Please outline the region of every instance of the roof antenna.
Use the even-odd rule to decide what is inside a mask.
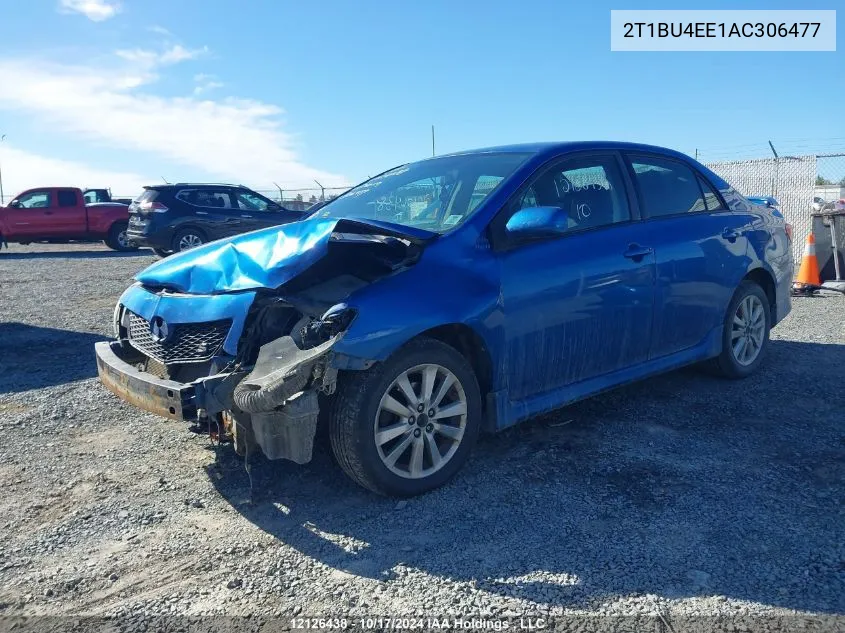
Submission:
[[[164,183],[169,185],[170,184],[162,175],[161,177],[164,182]]]

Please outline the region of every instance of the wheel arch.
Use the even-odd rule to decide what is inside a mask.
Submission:
[[[752,281],[761,287],[764,291],[768,299],[772,321],[774,322],[777,311],[777,288],[774,276],[771,272],[762,267],[757,267],[748,271],[741,281]]]
[[[210,240],[208,231],[195,224],[188,222],[174,227],[169,240],[169,246],[174,253],[179,252],[176,246],[177,239],[185,232],[191,231],[197,234],[203,238],[205,243],[209,242]]]
[[[494,382],[492,356],[482,336],[468,325],[463,323],[450,323],[431,328],[420,333],[411,340],[422,338],[432,338],[452,347],[467,360],[475,373],[482,396],[482,402],[486,401],[486,395],[492,391]]]
[[[172,227],[172,234],[174,237],[178,234],[182,232],[190,230],[195,232],[205,237],[208,237],[208,231],[200,226],[194,223],[190,222],[186,222]]]
[[[116,218],[109,222],[106,228],[105,234],[108,235],[112,230],[116,226],[122,224],[128,226],[128,219],[120,218]]]

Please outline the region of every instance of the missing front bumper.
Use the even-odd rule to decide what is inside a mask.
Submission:
[[[118,342],[99,342],[94,345],[100,381],[110,390],[122,399],[140,408],[155,414],[175,420],[190,421],[197,420],[197,403],[195,386],[161,378],[139,370],[127,361],[126,356]]]
[[[256,444],[269,460],[286,459],[302,464],[310,462],[319,415],[318,392],[333,393],[337,372],[327,361],[337,336],[313,348],[302,350],[287,336],[262,346],[258,361],[248,375],[244,372],[221,373],[187,384],[161,378],[137,369],[132,363],[131,352],[125,352],[118,342],[102,342],[95,345],[99,377],[103,384],[122,399],[149,412],[175,420],[195,421],[200,417],[224,413],[224,423],[228,418],[237,449],[240,444],[245,451]]]

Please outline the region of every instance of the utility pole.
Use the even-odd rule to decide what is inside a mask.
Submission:
[[[695,160],[698,161],[699,155],[699,151],[696,147],[695,152]]]
[[[2,181],[2,169],[0,166],[0,206],[4,205],[4,195]],[[5,134],[0,135],[0,144],[5,140],[6,136]]]
[[[325,201],[325,187],[315,179],[314,182],[320,187],[321,191],[321,201]]]
[[[435,132],[434,125],[432,125],[431,128],[432,149],[432,156],[435,156]]]
[[[283,193],[283,189],[277,183],[273,182],[273,183],[277,188],[279,191],[280,200],[280,204],[284,204]]]

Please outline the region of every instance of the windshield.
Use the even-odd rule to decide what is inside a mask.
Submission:
[[[443,233],[462,223],[500,183],[518,168],[531,155],[524,153],[485,153],[433,158],[399,167],[359,185],[337,199],[328,203],[318,211],[315,217],[326,218],[356,218],[380,220]]]

